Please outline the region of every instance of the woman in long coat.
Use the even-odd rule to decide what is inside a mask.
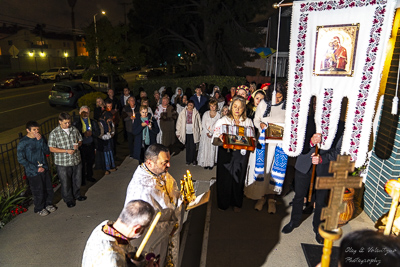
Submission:
[[[139,110],[141,115],[136,117],[133,123],[132,132],[134,136],[134,142],[133,157],[138,160],[140,164],[144,162],[144,153],[148,147],[152,144],[156,143],[156,137],[159,132],[159,128],[157,122],[153,116],[148,113],[148,106],[142,105]]]

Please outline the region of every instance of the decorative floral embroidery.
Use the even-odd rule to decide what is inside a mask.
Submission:
[[[365,110],[371,81],[373,74],[378,48],[380,44],[380,37],[386,12],[387,0],[340,0],[338,1],[313,2],[301,3],[300,8],[301,14],[299,20],[299,32],[297,42],[296,60],[293,90],[293,98],[291,116],[291,122],[289,151],[295,152],[297,147],[298,117],[302,87],[303,72],[305,48],[305,41],[307,30],[308,12],[330,10],[376,5],[370,36],[362,78],[359,88],[359,92],[353,124],[353,130],[350,141],[351,146],[349,150],[352,160],[356,161],[362,130],[362,125],[364,118]]]
[[[325,88],[323,103],[323,107],[321,116],[322,140],[322,145],[325,145],[326,140],[328,136],[329,131],[330,119],[330,115],[332,107],[333,92],[333,88]]]

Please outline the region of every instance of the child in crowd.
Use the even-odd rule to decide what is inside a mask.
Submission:
[[[106,111],[101,114],[98,124],[100,131],[96,156],[96,168],[104,170],[106,175],[110,174],[110,172],[117,170],[115,165],[113,153],[113,137],[115,133],[115,129],[113,121],[112,122],[113,117],[111,112]]]

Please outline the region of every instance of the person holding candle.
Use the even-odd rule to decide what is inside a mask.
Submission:
[[[179,240],[181,225],[182,202],[179,197],[180,193],[176,181],[168,172],[170,166],[170,153],[167,147],[157,143],[149,146],[146,151],[144,157],[144,163],[138,166],[128,186],[125,201],[126,206],[130,201],[139,199],[150,203],[154,208],[162,213],[160,220],[156,227],[148,244],[149,247],[154,247],[154,253],[160,254],[160,266],[165,266],[167,254],[169,255],[168,261],[172,261],[177,267],[179,250]],[[140,240],[131,241],[131,245],[139,246]],[[169,247],[170,242],[174,245]]]
[[[54,192],[53,191],[51,179],[49,172],[49,167],[45,156],[50,154],[50,151],[45,139],[41,136],[39,124],[35,121],[28,121],[26,127],[27,135],[21,139],[17,147],[17,157],[20,164],[24,166],[26,174],[33,197],[34,207],[34,212],[41,216],[45,216],[52,212],[56,211],[56,208],[52,205]]]
[[[217,111],[218,107],[218,102],[215,98],[211,98],[209,102],[209,106],[210,110],[205,112],[202,118],[201,124],[202,123],[198,154],[198,159],[197,159],[199,166],[204,167],[204,169],[208,169],[212,170],[214,166],[217,161],[217,147],[212,145],[212,138],[214,130],[214,126],[217,120],[220,119],[220,115]]]
[[[134,261],[130,262],[130,254],[135,251],[134,247],[130,244],[131,240],[139,238],[150,224],[155,212],[153,207],[147,202],[140,200],[129,201],[123,209],[116,222],[106,220],[99,224],[93,231],[87,241],[84,251],[82,261],[82,267],[95,266],[120,267],[121,266],[136,266]],[[149,267],[158,265],[150,259],[150,260],[145,266]]]
[[[96,138],[98,134],[98,126],[96,121],[89,118],[90,110],[88,106],[82,106],[79,110],[79,117],[74,120],[73,124],[78,130],[83,137],[82,144],[79,148],[81,154],[82,160],[82,185],[86,185],[86,181],[92,182],[96,182],[96,179],[93,178],[93,166],[95,159],[96,142]]]
[[[132,131],[132,127],[134,119],[135,119],[137,114],[139,111],[139,106],[136,105],[136,101],[134,96],[130,96],[127,101],[127,103],[124,107],[122,111],[122,118],[124,121],[126,131],[128,139],[129,149],[130,153],[130,157],[133,158],[134,138]]]
[[[98,122],[99,129],[99,133],[97,143],[96,164],[96,168],[105,171],[105,176],[112,172],[117,170],[114,159],[113,152],[113,137],[115,133],[115,126],[112,120],[112,113],[108,111],[104,111]]]
[[[87,197],[81,195],[80,189],[82,181],[82,165],[80,152],[78,148],[82,143],[82,137],[78,130],[73,126],[71,126],[71,117],[68,113],[62,112],[58,117],[60,125],[55,128],[50,134],[48,144],[50,152],[54,153],[54,162],[56,166],[58,176],[61,182],[61,194],[64,201],[70,209],[75,206],[75,200],[82,201],[86,200]]]
[[[145,105],[140,105],[140,116],[137,116],[133,123],[133,127],[132,129],[134,137],[134,155],[133,153],[134,159],[138,160],[140,164],[144,162],[144,155],[146,150],[151,144],[156,143],[156,137],[159,131],[158,125],[155,119],[152,115],[148,113],[148,107]]]

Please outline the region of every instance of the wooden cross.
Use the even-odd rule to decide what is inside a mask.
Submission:
[[[318,189],[331,189],[328,207],[322,209],[321,220],[325,220],[325,229],[326,231],[337,229],[338,221],[340,213],[344,212],[346,208],[346,203],[343,203],[343,196],[345,188],[360,188],[362,185],[362,177],[348,177],[348,172],[354,172],[354,162],[350,162],[350,155],[338,155],[336,161],[330,161],[329,172],[334,173],[333,177],[317,177],[315,188]]]

